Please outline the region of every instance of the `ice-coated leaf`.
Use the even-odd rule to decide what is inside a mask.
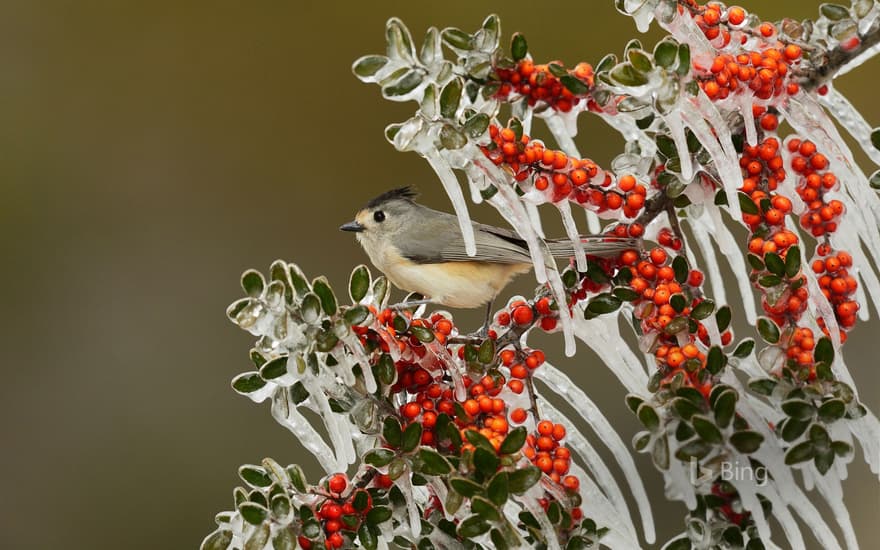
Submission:
[[[520,451],[525,443],[527,432],[526,427],[521,426],[509,432],[501,445],[499,451],[502,454],[512,454]]]
[[[455,49],[462,50],[470,50],[472,37],[467,33],[456,28],[445,28],[441,33],[441,37],[446,44]]]
[[[575,76],[568,74],[566,74],[560,77],[560,81],[564,87],[568,89],[573,95],[585,95],[589,93],[589,86],[584,82]]]
[[[674,42],[669,40],[659,41],[655,48],[653,53],[655,62],[660,66],[667,69],[671,68],[677,58],[678,45]]]
[[[448,474],[452,471],[452,467],[446,459],[434,450],[423,446],[419,451],[419,457],[422,462],[421,473],[428,475],[444,475]]]
[[[252,502],[243,502],[238,508],[243,519],[247,522],[253,525],[258,525],[268,518],[269,514],[269,510],[265,506]]]
[[[648,80],[646,75],[638,71],[629,63],[621,63],[616,66],[609,72],[609,76],[617,83],[624,86],[639,86],[647,84]]]
[[[824,402],[818,409],[819,419],[826,423],[830,423],[843,417],[846,411],[846,406],[842,399],[831,399]]]
[[[762,379],[753,379],[749,380],[748,385],[749,388],[753,393],[766,396],[771,395],[778,382],[775,380],[768,378]]]
[[[440,96],[440,103],[441,115],[446,118],[454,118],[460,103],[463,85],[461,78],[454,78],[447,83],[442,90]]]
[[[366,306],[361,305],[357,305],[346,310],[343,316],[347,324],[352,325],[360,325],[369,317],[370,311]]]
[[[382,88],[382,92],[384,96],[391,99],[408,94],[421,84],[424,80],[424,76],[422,72],[413,69],[408,71],[392,82]]]
[[[683,461],[687,461],[692,457],[698,459],[705,457],[711,449],[710,445],[701,439],[694,439],[679,447],[675,454],[677,459]]]
[[[794,398],[784,401],[781,405],[782,410],[789,416],[797,420],[808,420],[813,417],[815,410],[813,404],[806,400]]]
[[[718,309],[715,315],[716,319],[716,322],[719,332],[725,332],[730,325],[732,315],[731,309],[727,304]]]
[[[831,341],[828,337],[823,336],[816,344],[813,355],[815,361],[818,362],[824,363],[830,366],[834,361],[835,354],[833,345]]]
[[[287,474],[292,484],[297,491],[302,492],[306,492],[307,486],[306,477],[301,467],[295,463],[286,467]]]
[[[723,369],[727,362],[727,358],[719,346],[712,346],[707,354],[706,363],[706,369],[712,374],[718,374]]]
[[[508,485],[510,493],[518,494],[522,494],[540,480],[542,473],[537,467],[530,465],[508,473]]]
[[[464,539],[471,539],[489,531],[491,525],[484,520],[480,515],[475,514],[470,516],[460,523],[457,529],[458,535]]]
[[[422,425],[418,422],[413,422],[404,429],[401,442],[401,449],[405,452],[409,452],[415,449],[420,444],[422,433]]]
[[[637,410],[637,415],[639,419],[645,427],[652,431],[658,430],[660,423],[660,419],[657,413],[653,407],[647,403],[642,403]]]
[[[482,492],[483,486],[469,479],[460,477],[454,477],[449,480],[450,485],[452,489],[466,498],[470,498]]]
[[[760,213],[758,207],[750,197],[746,194],[742,192],[738,192],[738,197],[741,211],[746,214],[757,215]]]
[[[242,274],[241,279],[241,285],[246,294],[251,297],[259,297],[266,285],[265,279],[261,273],[253,269],[249,269]]]
[[[733,389],[726,389],[716,399],[713,404],[713,409],[715,420],[718,426],[725,429],[730,423],[734,416],[736,403],[738,399],[738,394]]]
[[[497,470],[500,463],[500,460],[493,450],[491,451],[481,447],[479,447],[474,450],[473,458],[475,467],[485,476],[493,475]]]
[[[745,358],[749,356],[752,352],[754,348],[755,344],[754,340],[750,338],[746,338],[741,341],[737,346],[733,352],[734,357],[741,358]]]
[[[816,450],[814,444],[808,440],[802,442],[788,450],[785,455],[785,465],[792,465],[812,459],[815,455]]]
[[[435,340],[435,336],[433,331],[427,328],[420,326],[414,325],[409,326],[409,330],[420,342],[425,343],[429,343]]]
[[[440,134],[440,142],[444,149],[455,150],[460,149],[467,144],[467,137],[459,130],[450,124],[445,124],[441,127]]]
[[[246,541],[243,550],[263,550],[266,545],[269,541],[271,530],[268,523],[263,523],[256,528],[250,535]]]
[[[476,113],[466,120],[462,128],[466,135],[473,139],[480,138],[485,132],[490,122],[490,119],[488,115],[484,113]]]
[[[714,301],[707,299],[705,299],[695,306],[691,314],[691,317],[697,320],[702,320],[706,318],[714,312],[715,306]]]
[[[821,14],[830,20],[835,21],[841,20],[850,16],[849,10],[845,7],[841,5],[829,3],[825,3],[820,5],[819,9]]]
[[[246,372],[235,377],[232,382],[232,386],[235,391],[241,394],[246,395],[261,389],[266,385],[266,381],[261,378],[259,372]]]
[[[584,311],[584,315],[586,319],[590,319],[600,315],[613,312],[620,308],[622,300],[613,294],[609,293],[602,293],[592,298],[587,305]]]
[[[218,529],[206,537],[203,541],[200,547],[200,550],[227,550],[232,542],[233,535],[231,531]]]
[[[349,293],[353,303],[359,303],[367,294],[371,284],[371,279],[369,270],[365,265],[361,264],[354,269],[351,274],[349,284]]]
[[[337,300],[330,286],[325,277],[321,276],[312,281],[312,288],[320,300],[321,306],[324,312],[328,315],[335,315],[337,308]]]
[[[653,63],[650,56],[645,52],[638,48],[633,48],[626,51],[627,58],[634,68],[640,72],[650,72],[653,68]]]
[[[796,246],[791,246],[786,253],[785,268],[785,275],[789,278],[794,278],[800,270],[801,264],[800,248]]]
[[[691,61],[690,63],[691,56],[689,44],[683,43],[678,45],[678,64],[676,68],[676,71],[679,75],[684,76],[690,72],[691,68]]]
[[[518,61],[524,58],[528,52],[528,47],[526,39],[521,33],[514,33],[511,39],[511,55],[514,61]]]
[[[786,267],[785,263],[778,254],[771,252],[767,252],[764,256],[764,262],[767,269],[769,271],[774,275],[781,276],[785,273]]]
[[[374,76],[378,72],[387,64],[389,60],[386,56],[378,55],[366,55],[355,61],[352,67],[353,72],[359,79],[367,79]]]
[[[691,420],[695,431],[696,431],[700,438],[709,443],[719,443],[722,439],[722,434],[715,424],[714,419],[700,415],[694,415]]]
[[[502,471],[495,474],[487,486],[487,494],[489,499],[497,506],[502,506],[507,502],[509,495],[509,482],[507,472]]]
[[[387,444],[393,448],[399,448],[402,442],[403,431],[398,420],[392,416],[387,416],[383,423],[383,429],[382,434]]]
[[[364,462],[377,467],[382,467],[390,463],[395,456],[394,452],[388,449],[373,449],[364,454]]]
[[[778,342],[780,337],[780,333],[779,328],[773,321],[766,317],[759,317],[757,321],[757,330],[766,343],[774,344]]]
[[[266,380],[270,380],[281,377],[287,373],[287,368],[288,356],[280,356],[264,364],[260,370],[260,376]]]
[[[366,514],[366,521],[371,525],[376,525],[389,520],[392,516],[392,509],[386,506],[375,506]]]

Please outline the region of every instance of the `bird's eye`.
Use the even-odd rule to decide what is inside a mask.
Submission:
[[[385,220],[385,215],[383,211],[376,211],[373,216],[374,220],[377,222],[381,222]]]

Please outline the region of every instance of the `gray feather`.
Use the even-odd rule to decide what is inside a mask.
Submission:
[[[532,263],[526,242],[513,231],[484,224],[473,223],[476,248],[476,256],[468,256],[456,216],[415,204],[418,210],[417,217],[419,221],[407,229],[407,239],[398,239],[397,246],[402,256],[416,263],[434,263],[475,261],[508,264]],[[623,250],[635,247],[638,242],[634,239],[620,239],[597,236],[593,237],[581,237],[585,252],[589,255],[606,257],[615,255]],[[574,247],[569,239],[546,240],[550,252],[554,257],[567,258],[574,256]]]

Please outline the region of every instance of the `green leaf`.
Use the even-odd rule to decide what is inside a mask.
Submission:
[[[657,413],[653,407],[647,403],[643,403],[637,410],[637,415],[639,419],[645,427],[652,431],[658,430],[660,425],[660,419]]]
[[[692,546],[691,542],[689,538],[685,536],[686,537],[681,537],[674,540],[665,545],[664,550],[691,550]]]
[[[511,454],[519,452],[522,448],[525,442],[527,435],[527,431],[524,426],[520,426],[510,432],[506,437],[502,443],[499,450],[500,454]]]
[[[269,540],[271,532],[270,527],[268,523],[263,523],[250,534],[244,545],[243,550],[261,550],[265,547]]]
[[[371,284],[371,278],[368,268],[363,264],[356,267],[351,274],[349,284],[349,292],[353,303],[358,303],[366,296]]]
[[[483,364],[489,364],[495,359],[495,344],[494,340],[490,338],[486,338],[481,344],[478,350],[477,357],[479,362]]]
[[[530,465],[508,473],[508,487],[510,492],[514,494],[521,494],[525,492],[541,479],[542,473],[537,467]]]
[[[669,300],[670,305],[677,313],[681,313],[683,311],[687,304],[685,297],[681,293],[676,293],[671,296]]]
[[[290,479],[293,486],[298,492],[305,492],[307,487],[306,477],[300,466],[296,464],[292,464],[286,468],[287,474]]]
[[[514,61],[520,61],[528,54],[528,47],[526,39],[521,33],[514,33],[511,40],[511,55]]]
[[[384,419],[383,426],[383,437],[388,445],[394,448],[401,447],[403,431],[399,422],[395,417],[389,415]]]
[[[668,40],[665,40],[658,43],[655,48],[653,54],[655,62],[660,66],[666,69],[670,69],[675,62],[677,57],[678,45],[672,41]]]
[[[679,75],[684,76],[688,74],[691,70],[690,53],[690,49],[688,44],[679,44],[678,49],[678,64],[676,71]]]
[[[741,358],[745,358],[749,356],[752,352],[755,346],[755,342],[752,338],[748,338],[741,341],[737,346],[733,352],[734,357]]]
[[[587,320],[598,316],[616,311],[621,306],[622,302],[620,298],[610,293],[602,293],[592,298],[586,306],[584,315]]]
[[[266,381],[261,378],[258,372],[254,371],[240,374],[234,378],[231,384],[234,390],[239,393],[245,395],[258,391],[266,385]]]
[[[669,450],[668,439],[665,434],[664,434],[655,441],[651,449],[651,455],[652,461],[656,468],[663,470],[667,470],[669,467]]]
[[[826,424],[831,423],[843,417],[846,411],[846,406],[842,399],[830,399],[824,402],[818,409],[819,418]]]
[[[256,503],[248,501],[239,505],[238,509],[243,519],[248,523],[255,525],[259,525],[269,517],[269,511],[266,507]]]
[[[625,397],[625,401],[627,405],[634,414],[636,413],[638,408],[644,401],[641,397],[635,394],[627,394]]]
[[[715,314],[719,332],[722,333],[730,326],[731,318],[731,308],[727,305],[718,308],[716,314]]]
[[[812,419],[815,409],[812,403],[802,399],[789,399],[781,404],[782,410],[790,417],[800,420],[807,420]]]
[[[834,348],[831,340],[827,337],[823,336],[816,344],[813,355],[815,361],[818,362],[824,363],[830,366],[834,362],[835,354]]]
[[[463,496],[469,498],[481,493],[483,491],[483,487],[470,479],[459,477],[454,477],[450,479],[450,486],[457,492]]]
[[[849,9],[841,5],[828,3],[820,4],[819,10],[822,15],[832,21],[837,21],[850,17]]]
[[[424,77],[422,72],[414,69],[408,71],[389,85],[383,87],[382,91],[385,96],[392,97],[402,96],[411,92],[423,82]]]
[[[416,448],[421,441],[422,431],[422,426],[420,422],[415,421],[411,423],[404,429],[402,437],[401,448],[404,452],[410,452]]]
[[[853,451],[853,447],[847,443],[843,441],[833,441],[831,444],[831,448],[836,455],[841,457],[845,457],[849,455]]]
[[[488,115],[484,113],[477,113],[467,119],[462,128],[465,134],[474,139],[480,138],[485,132],[490,122],[490,119]]]
[[[391,462],[395,455],[395,453],[388,449],[373,449],[364,454],[364,462],[372,466],[381,467],[385,466]]]
[[[700,411],[699,407],[689,400],[682,397],[676,397],[671,402],[672,405],[677,414],[684,420],[689,420],[692,416]]]
[[[876,128],[872,130],[870,137],[872,144],[874,148],[880,150],[880,128]]]
[[[488,500],[480,496],[475,496],[471,501],[471,510],[487,521],[498,521],[501,517],[496,507]]]
[[[270,380],[281,377],[287,373],[287,368],[288,356],[280,356],[264,364],[260,370],[260,376],[266,380]]]
[[[249,485],[253,487],[262,488],[269,487],[272,483],[271,479],[263,468],[253,465],[242,465],[239,469],[239,476]]]
[[[801,266],[800,250],[797,246],[793,246],[786,251],[785,272],[786,277],[791,278],[795,277],[800,270]]]
[[[718,426],[725,429],[730,423],[735,413],[735,406],[738,399],[738,395],[736,391],[729,389],[723,391],[716,399],[713,405],[713,409],[715,420]]]
[[[423,464],[421,470],[421,472],[427,475],[446,475],[452,471],[452,467],[446,459],[438,453],[430,448],[422,447],[419,451],[419,457]]]
[[[684,284],[687,280],[689,275],[689,266],[685,256],[676,256],[671,263],[673,269],[676,281],[680,284]]]
[[[706,368],[712,375],[718,374],[727,363],[727,358],[719,346],[712,346],[709,350],[706,361]]]
[[[495,474],[488,485],[487,490],[488,497],[496,506],[503,506],[507,501],[509,497],[509,482],[507,472],[502,471]]]
[[[494,453],[494,448],[489,440],[485,436],[474,429],[469,429],[465,431],[465,436],[470,443],[476,447],[485,449]]]
[[[366,521],[371,525],[376,525],[389,520],[392,516],[392,509],[386,506],[375,506],[366,514]]]
[[[241,279],[241,285],[246,294],[251,297],[255,298],[260,296],[265,286],[265,279],[261,273],[253,269],[249,269],[242,274]]]
[[[573,95],[585,95],[589,93],[589,87],[586,83],[574,76],[569,74],[564,74],[560,79],[561,84],[570,91]]]
[[[630,302],[638,299],[640,295],[629,287],[620,286],[613,289],[612,294],[621,300]]]
[[[218,529],[209,535],[203,542],[199,550],[226,550],[232,542],[233,535],[231,531]]]
[[[364,522],[358,530],[358,540],[363,547],[367,550],[376,550],[378,543],[377,537],[373,534],[369,527],[368,523]]]
[[[869,185],[872,189],[876,190],[880,190],[880,169],[871,174],[869,181]]]
[[[789,442],[793,441],[799,437],[804,433],[811,422],[811,419],[805,420],[800,420],[788,417],[790,418],[785,419],[780,423],[781,433],[783,440]]]
[[[454,78],[445,85],[440,95],[440,103],[441,115],[445,118],[454,118],[460,103],[463,85],[461,78]]]
[[[751,198],[746,194],[742,192],[738,192],[738,197],[740,205],[741,211],[746,214],[757,215],[759,214],[759,210],[757,206]]]
[[[320,300],[323,311],[328,315],[332,316],[337,312],[337,301],[330,286],[325,277],[321,276],[312,281],[312,288]]]
[[[709,443],[720,443],[722,440],[722,435],[719,429],[715,424],[714,420],[701,415],[694,415],[691,420],[694,428],[700,438]]]
[[[775,287],[779,285],[783,282],[781,277],[776,275],[766,275],[758,278],[758,283],[761,287],[766,288],[770,288]]]
[[[653,68],[653,64],[652,60],[643,50],[636,48],[631,48],[626,53],[630,63],[638,72],[650,72]]]
[[[675,456],[678,460],[687,461],[691,458],[701,459],[707,455],[711,449],[711,446],[701,439],[695,439],[679,447],[675,454]]]
[[[779,328],[773,321],[766,317],[759,317],[757,321],[757,330],[762,337],[767,343],[774,344],[778,342],[780,337],[780,333]]]
[[[766,252],[763,257],[766,269],[775,275],[781,276],[785,273],[786,267],[785,263],[779,255],[773,252]]]
[[[473,458],[475,466],[480,473],[487,477],[494,475],[500,464],[500,460],[494,451],[488,450],[482,447],[477,447],[474,451]]]
[[[558,78],[568,74],[567,70],[559,63],[552,62],[549,63],[547,68],[552,75]]]
[[[358,305],[347,309],[343,316],[346,323],[351,326],[361,325],[369,316],[370,312],[366,306]]]
[[[432,342],[435,338],[433,331],[427,328],[414,325],[412,325],[408,328],[412,335],[416,337],[420,342],[424,343],[428,343]]]
[[[791,448],[786,452],[785,459],[785,465],[792,465],[812,459],[815,455],[816,450],[814,444],[808,440],[800,443]]]
[[[753,379],[749,380],[748,385],[749,389],[755,394],[767,396],[771,395],[778,383],[776,380],[768,378],[762,379]]]
[[[616,83],[625,86],[639,86],[647,84],[648,80],[646,75],[638,71],[630,63],[621,63],[610,70],[609,75]]]
[[[491,527],[481,516],[475,514],[470,516],[461,522],[457,528],[457,532],[460,537],[464,539],[471,539],[489,531]]]
[[[467,143],[467,138],[463,133],[453,126],[449,124],[445,124],[441,127],[440,136],[440,141],[443,148],[450,150],[456,150],[464,147]]]

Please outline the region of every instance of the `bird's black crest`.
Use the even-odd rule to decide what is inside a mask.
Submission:
[[[370,209],[385,203],[389,201],[398,199],[402,200],[413,201],[418,195],[416,190],[409,186],[405,186],[387,191],[372,199],[367,203],[366,208]]]

